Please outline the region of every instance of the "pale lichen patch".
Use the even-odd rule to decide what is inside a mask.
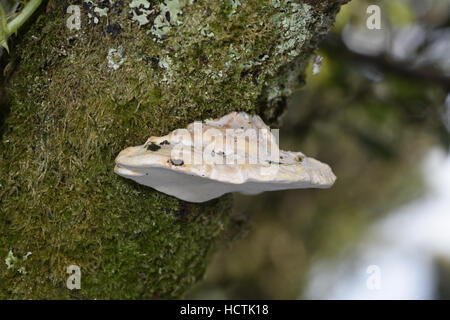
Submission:
[[[149,19],[150,15],[154,14],[154,10],[150,8],[150,4],[151,3],[146,0],[133,0],[129,5],[130,9],[131,7],[130,13],[132,13],[132,20],[138,22],[140,27],[147,24],[151,21]]]
[[[138,22],[140,26],[141,26],[145,25],[149,23],[149,20],[146,14],[145,13],[141,14],[137,14],[135,11],[132,11],[132,12],[133,15],[132,20]]]
[[[20,264],[28,259],[28,257],[32,254],[31,252],[27,252],[21,259],[15,256],[12,250],[9,250],[9,251],[5,259],[5,264],[7,265],[7,269],[10,270],[10,269],[14,269],[21,274],[27,274],[27,272],[24,266]]]
[[[128,5],[131,9],[129,12],[133,15],[132,20],[139,23],[139,26],[143,26],[152,22],[151,28],[147,30],[147,34],[152,34],[155,41],[161,41],[167,36],[172,27],[181,25],[184,23],[180,18],[183,12],[183,8],[188,4],[192,4],[193,0],[165,0],[152,8],[150,2],[146,0],[134,0]]]
[[[169,56],[165,56],[160,59],[158,64],[160,68],[164,69],[165,71],[161,80],[163,82],[171,82],[173,78],[173,71],[172,67],[173,63],[172,58]]]
[[[190,1],[184,0],[168,0],[159,4],[158,9],[159,13],[154,20],[152,28],[150,31],[156,38],[156,40],[160,40],[164,38],[169,32],[173,26],[180,25],[184,22],[178,17],[183,13],[182,9],[184,8],[186,4],[190,3]]]
[[[312,7],[305,3],[300,4],[296,3],[288,3],[282,8],[285,10],[289,10],[291,14],[280,13],[278,20],[276,17],[276,24],[283,29],[283,36],[286,40],[281,43],[277,46],[278,54],[282,54],[286,53],[291,56],[295,56],[299,54],[298,53],[299,43],[304,43],[306,39],[306,35],[298,30],[304,30],[309,20],[308,18],[311,14]]]
[[[230,13],[228,17],[230,18],[236,13],[237,9],[241,4],[242,3],[238,0],[229,0],[230,6],[231,4],[231,9]]]
[[[214,33],[211,29],[209,25],[210,24],[207,24],[203,26],[200,29],[200,34],[206,37],[212,38],[213,36],[214,38]]]
[[[129,5],[130,8],[140,8],[142,6],[144,8],[149,9],[150,5],[150,2],[146,0],[133,0]]]
[[[279,8],[281,4],[281,1],[279,0],[272,0],[272,6],[276,8]]]
[[[107,17],[108,15],[109,8],[107,7],[103,8],[97,7],[95,7],[94,12],[98,14],[99,17]]]
[[[226,62],[225,63],[226,70],[228,70],[234,63],[235,62],[241,59],[241,56],[238,50],[236,50],[233,46],[233,44],[230,44],[228,50],[228,58]]]
[[[255,59],[249,61],[243,64],[242,67],[245,70],[247,70],[253,67],[262,65],[262,64],[270,57],[266,54],[260,56]]]
[[[123,4],[122,0],[83,0],[82,5],[83,9],[87,15],[88,19],[88,24],[97,25],[101,22],[102,18],[104,19],[106,24],[107,28],[111,29],[117,22],[113,24],[112,20],[115,20],[120,13],[122,8]],[[117,29],[114,33],[114,35],[117,35]]]
[[[118,70],[123,63],[124,63],[126,59],[124,56],[123,52],[123,48],[124,47],[120,46],[116,49],[112,47],[108,52],[107,59],[108,63],[108,67],[114,70]]]
[[[18,258],[14,256],[13,252],[14,251],[10,250],[7,255],[5,259],[5,262],[7,266],[7,269],[11,269],[15,267],[13,266],[18,262]]]

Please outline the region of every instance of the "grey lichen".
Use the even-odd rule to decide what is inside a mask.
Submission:
[[[172,69],[172,63],[173,65],[172,58],[169,56],[165,56],[160,59],[159,64],[160,67],[165,70],[165,71],[162,76],[161,81],[164,82],[171,82],[174,76]]]
[[[214,32],[212,32],[210,26],[207,24],[203,26],[200,29],[200,34],[206,37],[214,37]]]
[[[141,8],[149,9],[150,7],[150,2],[146,0],[133,0],[129,5],[130,8]]]
[[[95,7],[94,12],[98,14],[99,17],[107,17],[108,15],[108,13],[109,9],[107,7],[103,8]]]
[[[128,5],[131,9],[130,12],[133,15],[132,20],[138,22],[140,27],[148,24],[152,21],[151,27],[146,32],[153,35],[155,41],[159,41],[163,40],[174,26],[179,26],[183,24],[183,22],[180,17],[183,12],[183,8],[188,4],[192,4],[194,0],[165,0],[153,7],[149,1],[145,0],[134,0]]]
[[[328,26],[332,24],[334,20],[334,15],[340,6],[337,2],[335,6],[328,7],[329,14],[323,15],[317,15],[317,10],[312,4],[301,2],[274,0],[271,5],[280,12],[275,15],[273,20],[275,24],[281,31],[280,36],[280,40],[276,46],[274,54],[276,61],[276,68],[281,71],[266,83],[264,100],[269,106],[273,107],[286,104],[286,98],[292,94],[293,87],[297,84],[309,60],[303,58],[305,53],[311,54],[321,38],[328,30]],[[266,118],[272,118],[278,116],[272,112],[273,108],[269,108],[266,113]],[[307,30],[313,25],[316,29],[315,38],[311,38],[311,34]]]
[[[8,254],[5,259],[5,263],[6,263],[8,269],[11,269],[15,267],[13,266],[17,263],[18,259],[19,258],[15,257],[12,250],[11,249],[8,253]]]
[[[117,48],[118,49],[114,48],[109,49],[107,57],[108,65],[108,67],[114,70],[118,70],[123,63],[124,63],[126,59],[124,56],[123,49],[122,45]]]
[[[164,38],[168,34],[171,29],[173,25],[178,26],[183,23],[179,16],[183,13],[182,9],[191,1],[187,0],[167,0],[159,4],[158,9],[159,14],[154,18],[153,25],[150,31],[159,40]]]
[[[143,26],[149,23],[150,22],[149,17],[154,13],[154,9],[150,9],[150,4],[151,3],[146,0],[133,0],[128,6],[132,9],[129,11],[133,14],[132,20],[138,22],[139,26]]]
[[[228,16],[230,18],[236,13],[238,8],[241,4],[240,0],[228,0],[229,4],[230,4],[231,8],[230,12]]]
[[[27,274],[27,272],[24,265],[20,265],[24,263],[32,253],[30,252],[26,252],[21,259],[19,258],[14,255],[13,250],[9,250],[9,251],[5,259],[5,263],[7,267],[8,270],[13,269],[15,269],[18,273],[23,275]]]

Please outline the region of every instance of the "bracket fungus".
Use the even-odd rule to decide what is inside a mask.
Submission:
[[[190,202],[204,202],[230,192],[238,192],[246,194],[256,194],[266,191],[306,188],[326,188],[332,186],[336,178],[329,166],[317,160],[307,157],[303,153],[280,150],[278,146],[278,130],[269,128],[259,116],[233,112],[219,119],[190,123],[186,129],[177,129],[165,136],[159,137],[150,137],[144,145],[126,148],[116,158],[115,173],[162,192]]]

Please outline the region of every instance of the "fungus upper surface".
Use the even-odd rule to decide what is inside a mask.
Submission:
[[[119,175],[132,179],[141,184],[152,187],[158,190],[184,200],[194,202],[203,202],[230,192],[241,192],[247,194],[255,194],[265,191],[304,188],[326,188],[331,186],[336,179],[329,166],[314,159],[306,157],[303,153],[280,150],[275,136],[258,116],[251,116],[243,112],[234,112],[218,119],[192,123],[185,129],[178,129],[165,136],[159,137],[150,137],[144,145],[125,149],[117,156],[115,171]]]

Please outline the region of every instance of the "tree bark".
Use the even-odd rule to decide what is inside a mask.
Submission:
[[[20,64],[10,83],[11,110],[6,119],[0,150],[0,255],[9,262],[0,267],[0,298],[72,298],[103,299],[178,298],[202,277],[209,257],[230,225],[231,195],[200,204],[187,203],[119,177],[113,173],[114,157],[125,147],[144,143],[149,136],[166,134],[195,120],[220,117],[234,110],[260,114],[266,122],[273,123],[283,111],[293,87],[297,86],[311,55],[332,24],[342,1],[264,1],[256,0],[190,1],[186,0],[145,1],[51,1],[30,28],[20,37],[14,49]],[[72,4],[81,7],[81,29],[68,30],[66,8]],[[69,290],[66,285],[69,265],[79,266],[81,273],[81,289]]]

